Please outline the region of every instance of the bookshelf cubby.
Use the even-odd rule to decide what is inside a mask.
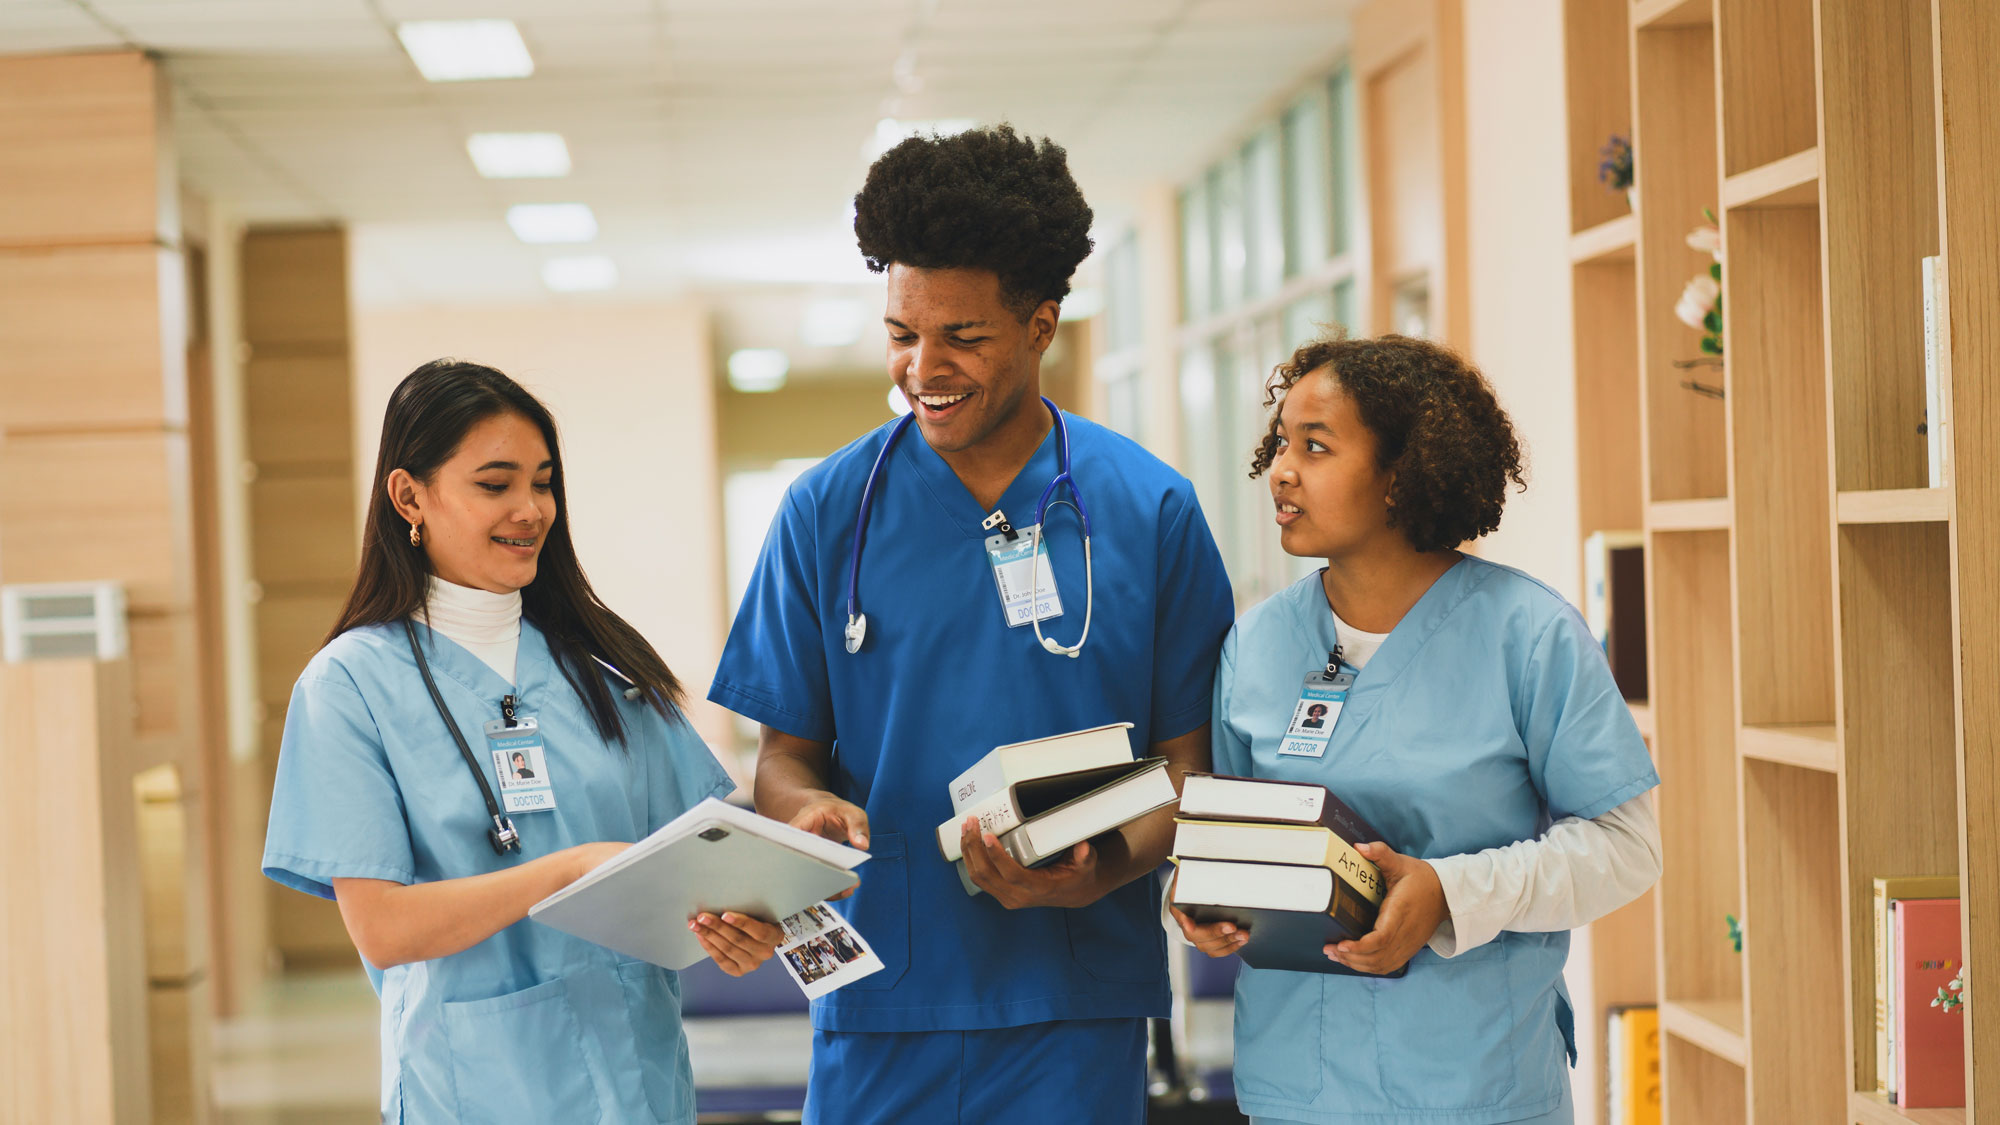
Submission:
[[[1985,450],[2000,437],[2000,411],[1983,382],[2000,364],[2000,141],[1990,117],[2000,98],[2000,6],[1978,0],[1569,0],[1564,4],[1581,532],[1644,531],[1650,685],[1632,710],[1656,755],[1665,874],[1651,895],[1593,926],[1594,1022],[1615,1004],[1659,1004],[1665,1116],[1674,1125],[1818,1122],[1963,1125],[1981,1102],[2000,1113],[2000,1035],[1967,1004],[1968,1109],[1905,1110],[1876,1095],[1872,879],[1893,874],[1959,874],[1965,904],[1965,961],[2000,961],[1999,802],[2000,648],[1990,638],[2000,610],[2000,481]],[[1942,368],[1961,372],[1947,436],[1969,455],[1942,486],[1931,479],[1925,440],[1926,346],[1921,260],[1942,254],[1948,281]],[[1708,209],[1722,229],[1724,361],[1708,361],[1673,306],[1711,259],[1685,242]],[[1599,148],[1614,134],[1632,139],[1637,183],[1629,198],[1596,182]],[[1740,955],[1726,929],[1729,914],[1742,922]]]

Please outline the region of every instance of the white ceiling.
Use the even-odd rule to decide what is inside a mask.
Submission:
[[[1266,105],[1339,52],[1355,0],[0,0],[0,54],[139,46],[163,55],[174,86],[183,178],[252,221],[344,220],[353,229],[357,299],[370,303],[542,298],[539,263],[567,253],[608,253],[621,269],[620,297],[750,283],[827,287],[866,281],[846,223],[878,118],[1004,120],[1062,143],[1106,233],[1129,213],[1141,185],[1186,176]],[[515,19],[537,64],[531,79],[447,84],[424,82],[393,35],[399,20],[475,17]],[[488,181],[475,174],[464,145],[476,131],[556,131],[567,137],[575,170],[565,179]],[[586,247],[528,247],[515,240],[502,218],[514,202],[588,202],[600,219],[600,238]]]

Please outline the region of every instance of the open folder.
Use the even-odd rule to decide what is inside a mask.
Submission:
[[[857,885],[859,877],[851,870],[869,858],[868,854],[711,797],[529,910],[530,919],[633,957],[678,971],[708,956],[686,925],[697,913],[733,911],[774,922]]]

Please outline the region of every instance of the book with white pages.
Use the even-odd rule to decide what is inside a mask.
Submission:
[[[698,913],[736,912],[774,922],[854,887],[860,879],[853,871],[869,854],[711,797],[572,883],[529,908],[530,919],[624,954],[678,971],[708,956],[686,925]]]
[[[1015,784],[1027,780],[1132,761],[1135,756],[1131,748],[1129,732],[1134,724],[1122,722],[995,747],[950,783],[949,792],[954,814],[962,818],[984,802],[1000,798]]]
[[[1074,845],[1112,830],[1175,802],[1176,792],[1165,758],[1146,758],[1123,777],[1036,816],[998,837],[1001,846],[1022,866],[1034,867],[1060,860]],[[966,875],[962,857],[958,861],[962,883],[970,895],[981,893]]]

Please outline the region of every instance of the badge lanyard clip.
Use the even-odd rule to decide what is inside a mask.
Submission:
[[[1356,676],[1345,664],[1340,646],[1328,652],[1324,668],[1307,675],[1290,721],[1277,751],[1281,756],[1319,758],[1324,756]]]

